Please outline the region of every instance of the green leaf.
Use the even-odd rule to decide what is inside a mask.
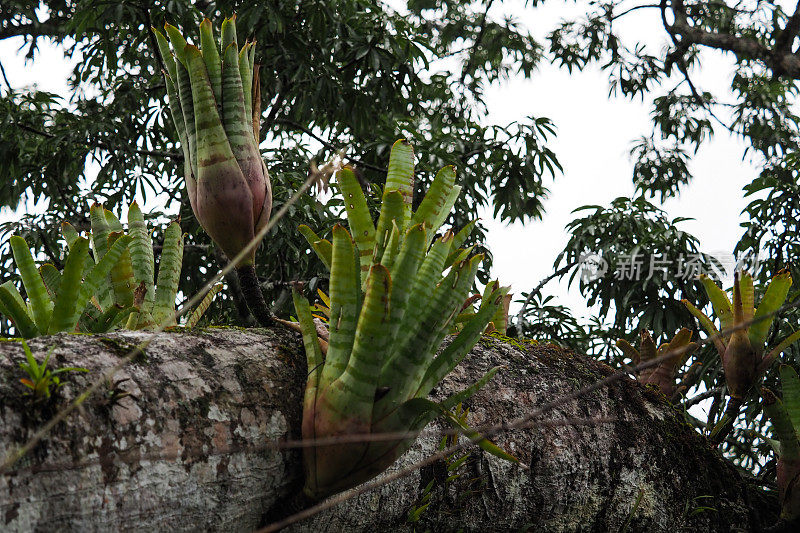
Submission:
[[[236,22],[236,16],[235,14],[230,17],[224,19],[221,28],[221,43],[220,50],[224,52],[231,43],[238,51],[236,28],[235,20]]]
[[[165,24],[165,29],[173,48],[175,56],[185,68],[186,65],[185,50],[187,43],[178,28],[169,24]]]
[[[239,57],[238,61],[241,81],[242,81],[244,104],[246,116],[252,116],[253,110],[253,102],[251,88],[253,84],[253,68],[250,61],[250,52],[255,43],[246,43],[239,52]]]
[[[795,460],[800,459],[800,444],[798,437],[791,420],[782,402],[770,392],[765,389],[761,391],[764,398],[764,410],[772,423],[773,427],[773,433],[780,443],[781,458],[785,460]]]
[[[316,330],[310,310],[310,305],[307,299],[300,294],[294,287],[292,291],[293,302],[302,331],[303,341],[307,357],[307,387],[314,388],[318,386],[322,368],[323,358]]]
[[[720,321],[722,330],[729,330],[733,325],[733,310],[729,299],[727,295],[715,282],[705,275],[701,275],[700,280],[704,287],[717,317]]]
[[[382,373],[382,381],[392,384],[392,388],[379,403],[379,413],[388,410],[391,405],[414,396],[433,358],[435,350],[441,343],[447,332],[448,325],[460,308],[472,283],[483,256],[479,255],[467,262],[454,266],[442,282],[438,284],[428,299],[428,305],[425,311],[414,317],[416,322],[412,324],[412,334],[394,342],[392,360]]]
[[[170,325],[175,325],[175,309],[176,299],[182,266],[183,252],[183,235],[180,225],[176,222],[172,222],[165,231],[164,242],[160,258],[152,313],[153,319],[158,326],[165,324]]]
[[[475,443],[482,449],[493,456],[510,462],[519,463],[518,459],[495,444],[487,438],[482,438]],[[451,414],[447,417],[453,425],[461,429],[464,433],[464,435],[473,441],[481,437],[480,433],[476,431],[467,425],[458,421],[458,419]]]
[[[787,348],[792,344],[800,339],[800,329],[784,339],[777,345],[771,349],[767,357],[765,357],[766,364],[769,364],[775,359]]]
[[[299,232],[304,236],[313,250],[329,271],[331,270],[331,266],[332,244],[328,241],[319,237],[311,228],[306,225],[300,225],[298,228]]]
[[[186,322],[186,326],[190,329],[194,328],[205,312],[210,306],[216,294],[223,288],[223,284],[216,284],[209,291],[194,310]]]
[[[86,259],[89,253],[89,240],[80,237],[74,244],[66,260],[64,269],[61,278],[60,286],[53,310],[52,317],[48,332],[51,334],[63,331],[71,332],[75,330],[82,308],[77,307],[82,286],[84,269],[87,263]]]
[[[454,166],[447,166],[438,171],[430,187],[411,220],[411,225],[424,223],[429,230],[431,235],[435,234],[439,227],[434,223],[441,218],[441,214],[446,208],[448,198],[452,191],[455,183],[456,174]],[[449,208],[445,214],[449,214]]]
[[[774,319],[774,315],[784,303],[789,290],[792,284],[792,279],[789,271],[782,271],[772,279],[755,313],[754,318],[755,322],[748,328],[748,334],[752,347],[759,355],[763,352],[768,332]]]
[[[155,28],[151,28],[151,29],[156,37],[157,44],[163,62],[167,70],[167,74],[172,80],[176,80],[177,76],[176,71],[176,61],[170,49],[169,44],[165,36]]]
[[[781,380],[783,396],[783,405],[791,421],[793,427],[796,434],[800,433],[800,379],[794,368],[789,365],[781,365],[779,370]]]
[[[204,19],[200,25],[200,45],[202,54],[215,99],[219,106],[222,102],[222,69],[219,51],[213,35],[213,27],[210,20]]]
[[[344,227],[337,224],[333,229],[332,262],[330,281],[330,294],[329,345],[320,386],[322,390],[340,376],[347,366],[355,339],[360,302],[360,283],[357,271],[356,249],[350,235]]]
[[[132,306],[134,301],[134,292],[136,285],[134,278],[134,274],[130,252],[126,247],[122,252],[118,259],[110,271],[110,278],[114,304],[118,305],[124,308]],[[120,231],[112,231],[108,237],[108,245],[109,249],[120,238],[125,235]]]
[[[31,338],[39,335],[39,331],[34,322],[28,314],[21,296],[15,286],[10,281],[0,285],[0,305],[2,305],[0,311],[13,322],[15,328],[20,336],[24,338]]]
[[[377,383],[384,357],[391,340],[386,336],[390,310],[389,305],[392,287],[391,278],[387,269],[381,265],[373,265],[367,278],[367,288],[359,316],[352,351],[345,370],[337,380],[330,385],[327,392],[340,415],[357,423],[371,421]]]
[[[343,198],[350,230],[359,252],[363,283],[372,262],[373,250],[375,243],[376,231],[360,184],[351,168],[345,167],[336,174],[336,179]]]
[[[62,234],[70,249],[74,243],[80,236],[79,232],[68,222],[62,222],[61,227]]]
[[[388,240],[390,236],[393,226],[396,225],[399,231],[404,232],[406,228],[404,220],[404,214],[405,206],[402,194],[397,191],[385,191],[383,196],[381,210],[376,231],[376,244],[374,251],[372,262],[377,264],[382,257]],[[362,273],[365,271],[362,265]]]
[[[124,229],[120,221],[112,211],[106,209],[102,209],[107,222],[110,232],[115,232],[120,233],[124,231]]]
[[[9,241],[17,268],[20,274],[28,298],[31,304],[32,317],[38,330],[42,332],[48,331],[53,305],[41,276],[35,264],[27,243],[22,237],[12,236]]]
[[[403,230],[407,227],[411,212],[411,207],[413,196],[414,174],[414,157],[412,145],[406,139],[400,139],[394,143],[391,150],[386,182],[384,190],[384,202],[386,195],[394,191],[400,191],[404,207],[400,220],[396,222],[399,229]],[[385,229],[390,228],[387,223]],[[380,232],[378,238],[380,243]]]
[[[393,282],[393,287],[391,305],[391,318],[392,326],[389,334],[392,339],[396,338],[399,329],[406,314],[408,300],[412,291],[417,273],[424,256],[427,239],[427,232],[423,225],[414,225],[407,231],[397,259],[392,267],[391,274]]]
[[[752,276],[746,272],[742,272],[739,279],[740,292],[741,298],[744,321],[750,322],[754,315],[754,289]]]
[[[710,318],[688,301],[684,299],[682,302],[687,308],[693,316],[697,318],[701,325],[706,331],[714,344],[720,357],[722,357],[725,351],[725,341],[720,336],[719,332],[712,322]]]
[[[457,249],[461,247],[470,235],[476,224],[478,220],[473,220],[468,223],[460,230],[456,233],[453,239],[453,248]]]
[[[151,312],[155,295],[154,280],[155,262],[153,250],[153,243],[140,208],[137,203],[133,201],[128,212],[128,218],[129,234],[132,239],[128,247],[129,249],[134,279],[134,283],[137,288],[143,282],[146,290],[142,306],[143,311]]]
[[[100,333],[109,331],[116,322],[118,317],[125,310],[117,305],[111,305],[110,307],[101,313],[90,316],[84,316],[82,319],[82,324],[84,328],[93,333]]]
[[[437,217],[433,222],[433,226],[434,230],[438,230],[442,225],[451,212],[460,194],[462,187],[460,186],[454,186],[451,190],[447,198],[443,207],[440,211]]]
[[[391,270],[399,252],[400,242],[401,241],[400,232],[396,224],[393,222],[389,240],[386,245],[383,255],[379,263]]]
[[[47,263],[42,265],[39,269],[40,274],[44,282],[51,300],[54,301],[58,292],[61,278],[61,274],[55,266],[49,263]]]
[[[95,203],[90,208],[91,233],[92,247],[94,251],[94,259],[96,263],[104,256],[108,248],[108,238],[111,231],[108,221],[105,215],[105,210],[102,205]]]
[[[79,299],[76,304],[76,310],[79,312],[83,311],[92,296],[100,294],[103,287],[107,285],[107,278],[111,271],[127,248],[131,240],[131,236],[122,236],[113,243],[111,247],[103,257],[88,273],[85,277],[81,290]]]
[[[488,299],[484,299],[477,313],[466,323],[461,331],[454,337],[450,343],[431,363],[425,373],[415,394],[416,397],[426,397],[434,387],[460,363],[473,347],[482,334],[498,306],[493,301],[506,291],[499,290],[491,294]]]

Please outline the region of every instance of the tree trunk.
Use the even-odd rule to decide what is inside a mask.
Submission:
[[[89,374],[68,374],[51,402],[35,405],[19,380],[24,375],[17,362],[25,359],[19,342],[0,341],[0,452],[4,455],[26,441],[49,417],[140,341],[153,338],[144,355],[121,370],[115,379],[127,379],[117,387],[132,394],[114,402],[110,383],[56,428],[9,472],[0,475],[0,531],[196,530],[247,531],[266,524],[272,506],[290,496],[302,486],[300,451],[270,448],[277,439],[299,438],[302,393],[306,371],[299,335],[281,329],[245,330],[213,328],[189,333],[126,332],[94,336],[64,334],[32,340],[29,344],[40,362],[50,347],[55,347],[49,367],[78,366],[90,369]],[[775,520],[776,501],[746,480],[699,436],[659,394],[626,378],[546,413],[541,420],[598,418],[596,424],[542,424],[497,436],[495,442],[521,459],[521,467],[472,450],[462,464],[448,473],[445,461],[365,494],[292,527],[302,531],[380,530],[477,530],[598,531],[757,530]],[[440,398],[467,387],[496,364],[506,367],[467,404],[471,426],[512,420],[553,399],[607,376],[612,369],[551,345],[508,343],[487,336],[433,394]],[[391,468],[397,470],[438,450],[442,425],[432,424],[409,452]]]

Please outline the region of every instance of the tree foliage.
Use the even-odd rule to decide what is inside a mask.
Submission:
[[[184,189],[177,135],[168,114],[162,68],[151,26],[160,27],[166,22],[191,29],[204,17],[217,21],[236,12],[240,40],[254,38],[260,67],[263,109],[261,149],[273,178],[276,211],[306,179],[310,159],[321,163],[343,148],[359,172],[375,206],[393,140],[407,137],[425,157],[419,161],[414,200],[418,202],[438,167],[456,165],[464,191],[449,222],[459,228],[477,217],[478,208],[493,203],[496,215],[507,221],[541,217],[547,190],[543,181],[561,170],[547,143],[555,131],[548,118],[525,117],[511,124],[487,125],[481,120],[485,84],[515,74],[532,75],[542,51],[529,33],[511,20],[496,20],[486,14],[491,2],[410,2],[407,13],[399,13],[377,1],[328,1],[190,2],[183,0],[111,3],[92,0],[37,2],[7,1],[0,10],[0,40],[15,38],[32,62],[43,39],[63,45],[68,56],[79,59],[69,80],[70,94],[67,99],[33,90],[4,90],[0,99],[0,205],[15,208],[23,197],[49,199],[47,213],[29,215],[2,228],[3,236],[19,232],[48,259],[58,262],[54,221],[71,220],[78,228],[87,221],[89,204],[94,200],[116,210],[136,198],[141,202],[157,197],[169,214],[180,213],[184,230],[188,232],[181,291],[189,296],[217,269],[213,247],[192,216]],[[256,260],[269,297],[280,307],[289,303],[288,281],[298,279],[324,283],[322,266],[311,254],[296,229],[301,222],[328,231],[342,218],[341,205],[307,194],[268,236]],[[215,302],[210,316],[242,321],[229,293]],[[0,266],[10,267],[9,247],[0,247]],[[482,242],[485,231],[479,223],[472,243]],[[487,280],[489,261],[478,277]]]

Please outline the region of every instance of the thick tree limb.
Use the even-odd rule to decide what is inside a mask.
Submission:
[[[752,38],[723,33],[707,31],[690,25],[687,20],[683,2],[679,0],[672,1],[671,10],[675,19],[672,24],[668,23],[666,18],[667,0],[662,0],[661,7],[663,24],[672,37],[679,41],[681,47],[694,44],[731,52],[744,59],[758,60],[774,71],[778,75],[784,76],[794,79],[800,78],[800,56],[790,51],[790,45],[798,28],[800,28],[800,20],[795,20],[795,15],[800,19],[800,14],[796,13],[790,18],[784,31],[786,37],[781,33],[778,44],[773,49]],[[781,45],[784,38],[789,40],[789,46]]]
[[[103,397],[92,397],[10,472],[0,474],[0,529],[7,531],[49,530],[73,531],[173,529],[178,530],[250,530],[265,524],[264,516],[277,501],[296,490],[303,481],[299,450],[275,448],[277,440],[299,437],[300,406],[306,371],[299,336],[281,329],[259,330],[210,329],[192,333],[118,333],[105,336],[61,335],[36,339],[29,343],[41,360],[48,347],[55,346],[52,366],[78,365],[92,369],[90,375],[71,375],[53,405],[32,406],[19,382],[21,350],[18,342],[0,342],[0,450],[4,454],[23,443],[58,407],[77,395],[92,375],[115,364],[133,345],[153,336],[143,358],[125,368],[118,387],[133,394],[111,404],[111,385]],[[539,531],[618,530],[628,521],[632,531],[757,529],[772,522],[777,505],[747,481],[682,420],[681,415],[654,392],[626,379],[559,406],[537,426],[500,435],[496,443],[518,456],[525,469],[475,451],[455,473],[459,476],[445,485],[446,466],[438,463],[300,523],[292,530],[315,531],[411,530],[407,512],[419,504],[424,488],[432,480],[431,505],[421,515],[415,529],[503,531],[530,528]],[[506,368],[468,403],[470,425],[477,426],[515,418],[611,373],[610,368],[552,346],[506,344],[487,336],[435,392],[437,399],[463,389],[497,364]],[[397,470],[435,452],[442,426],[432,426],[393,468]],[[704,506],[716,511],[694,512]]]

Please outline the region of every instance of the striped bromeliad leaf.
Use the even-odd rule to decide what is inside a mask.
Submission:
[[[647,330],[641,330],[640,346],[638,350],[624,339],[617,339],[617,345],[636,365],[665,355],[669,352],[675,353],[655,366],[644,369],[639,373],[638,380],[645,385],[651,384],[655,386],[668,398],[672,398],[676,390],[675,381],[677,372],[684,364],[690,355],[698,348],[698,343],[691,342],[692,330],[683,327],[673,338],[670,342],[664,343],[657,347],[650,334]]]
[[[337,184],[344,198],[350,232],[340,224],[333,228],[331,242],[322,240],[309,227],[300,228],[313,249],[330,269],[330,292],[327,304],[329,344],[323,355],[308,300],[295,289],[293,296],[297,315],[302,328],[309,372],[304,402],[303,438],[314,439],[360,434],[401,433],[419,431],[435,418],[477,391],[498,369],[494,369],[475,385],[438,405],[426,398],[433,388],[467,355],[501,305],[508,289],[494,284],[482,300],[479,309],[444,350],[436,354],[457,313],[462,309],[483,255],[453,254],[454,235],[448,231],[438,238],[434,238],[459,193],[452,166],[439,171],[416,212],[412,212],[410,200],[413,181],[413,150],[404,139],[393,145],[377,226],[370,216],[364,194],[353,171],[348,166],[337,173]],[[303,449],[306,472],[305,494],[316,500],[357,485],[385,470],[415,442],[412,435],[394,440],[322,445]],[[514,459],[484,438],[479,444],[486,450],[509,459]]]
[[[96,322],[103,323],[108,320],[107,314],[115,308],[127,310],[125,328],[130,329],[153,329],[162,325],[176,326],[175,305],[182,266],[184,237],[179,220],[172,221],[165,230],[157,275],[151,235],[139,205],[134,201],[128,209],[128,245],[100,289],[99,306],[89,313]],[[96,204],[91,207],[91,236],[95,260],[101,260],[105,252],[104,243],[113,241],[123,234],[123,225],[113,213]],[[219,289],[214,289],[198,306],[191,318],[193,325],[197,323]],[[65,237],[72,234],[71,226],[66,224]]]
[[[12,236],[10,242],[15,262],[27,297],[27,302],[12,281],[0,285],[0,312],[11,319],[21,337],[28,338],[65,331],[72,332],[84,328],[80,325],[88,318],[86,310],[97,310],[97,296],[106,279],[118,263],[126,250],[131,238],[122,236],[108,242],[102,259],[95,264],[89,254],[89,240],[70,233],[69,240],[70,247],[63,270],[59,272],[53,265],[47,264],[37,268],[27,243],[22,237]],[[118,322],[108,318],[104,323],[107,330]],[[116,318],[122,309],[118,306],[111,306],[116,311],[111,318]]]
[[[258,67],[255,63],[255,42],[246,42],[239,50],[234,16],[223,21],[219,43],[215,39],[211,22],[206,18],[200,25],[200,47],[188,43],[177,28],[167,24],[165,28],[167,36],[153,29],[165,67],[165,76],[170,109],[184,156],[184,175],[192,209],[199,223],[230,260],[234,259],[269,221],[272,205],[271,184],[267,170],[259,152],[260,89]],[[254,267],[255,247],[236,265],[245,297],[251,310],[263,326],[273,321],[260,290]]]
[[[778,458],[777,463],[777,483],[779,490],[779,498],[781,505],[781,518],[788,521],[796,520],[800,515],[800,379],[794,369],[787,365],[782,365],[780,369],[783,397],[781,401],[769,389],[762,389],[762,394],[764,410],[771,422],[773,435],[777,441],[777,446],[772,446]]]
[[[765,346],[769,330],[774,318],[774,314],[784,303],[792,283],[791,275],[787,270],[783,270],[773,277],[756,309],[754,303],[754,289],[752,276],[747,272],[735,275],[732,302],[726,293],[707,276],[701,276],[700,280],[708,295],[715,313],[719,319],[722,332],[754,320],[757,320],[745,328],[739,328],[728,335],[722,336],[711,319],[687,300],[682,301],[711,337],[722,360],[727,384],[730,396],[740,400],[752,389],[766,370],[788,346],[800,339],[800,331],[795,332],[770,349]]]

